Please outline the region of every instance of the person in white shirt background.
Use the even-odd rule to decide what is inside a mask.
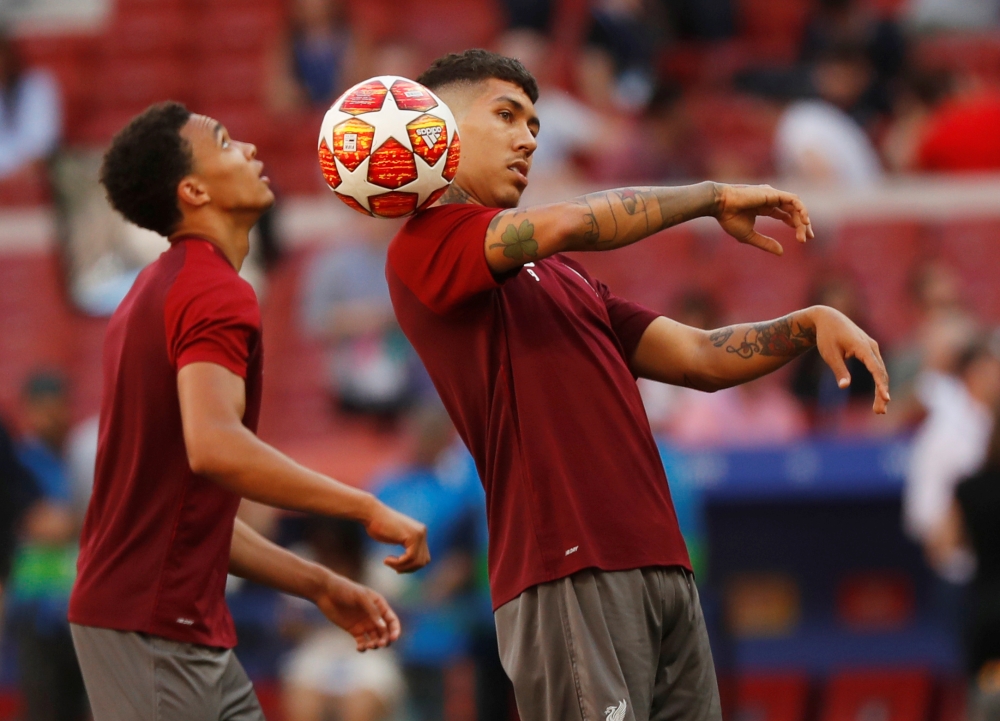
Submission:
[[[979,335],[960,355],[953,375],[937,374],[921,380],[919,393],[928,411],[928,416],[915,436],[903,500],[904,525],[908,534],[924,548],[929,564],[943,580],[960,585],[970,580],[975,568],[975,560],[966,550],[952,549],[946,554],[938,552],[934,540],[947,519],[956,485],[980,466],[985,455],[993,424],[993,410],[1000,401],[1000,334],[994,333],[992,337]]]
[[[62,107],[59,87],[54,75],[43,69],[26,69],[11,36],[0,27],[0,180],[14,175],[34,162],[45,160],[56,150],[60,140],[62,121]]]

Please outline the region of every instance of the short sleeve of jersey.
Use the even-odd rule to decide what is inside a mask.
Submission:
[[[626,361],[630,361],[646,328],[661,315],[642,305],[622,298],[614,294],[607,285],[591,276],[582,265],[561,255],[560,260],[585,277],[605,303],[613,330],[624,350]]]
[[[259,310],[255,294],[251,286],[235,274],[210,276],[197,272],[187,276],[183,270],[168,295],[165,313],[168,350],[171,362],[176,370],[195,362],[209,362],[217,364],[246,379],[248,362],[260,327]]]
[[[484,245],[487,228],[493,218],[501,209],[475,205],[451,204],[433,208],[418,214],[408,221],[392,241],[388,254],[388,266],[420,301],[434,313],[443,315],[479,294],[498,288],[501,283],[493,275],[486,260]]]

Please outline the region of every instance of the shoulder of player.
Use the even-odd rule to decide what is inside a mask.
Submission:
[[[253,287],[219,254],[207,243],[189,243],[184,263],[173,282],[167,296],[167,310],[189,307],[201,307],[207,312],[230,313],[235,312],[259,314],[258,301]]]

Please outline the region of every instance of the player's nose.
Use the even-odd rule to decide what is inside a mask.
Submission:
[[[242,142],[241,144],[243,147],[243,151],[248,160],[251,160],[255,158],[257,153],[257,149],[255,145],[251,143]]]

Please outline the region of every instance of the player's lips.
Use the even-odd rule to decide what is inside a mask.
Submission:
[[[512,163],[508,166],[508,169],[514,172],[518,177],[522,184],[527,185],[528,181],[527,177],[529,168],[528,163],[523,160],[519,160]]]

